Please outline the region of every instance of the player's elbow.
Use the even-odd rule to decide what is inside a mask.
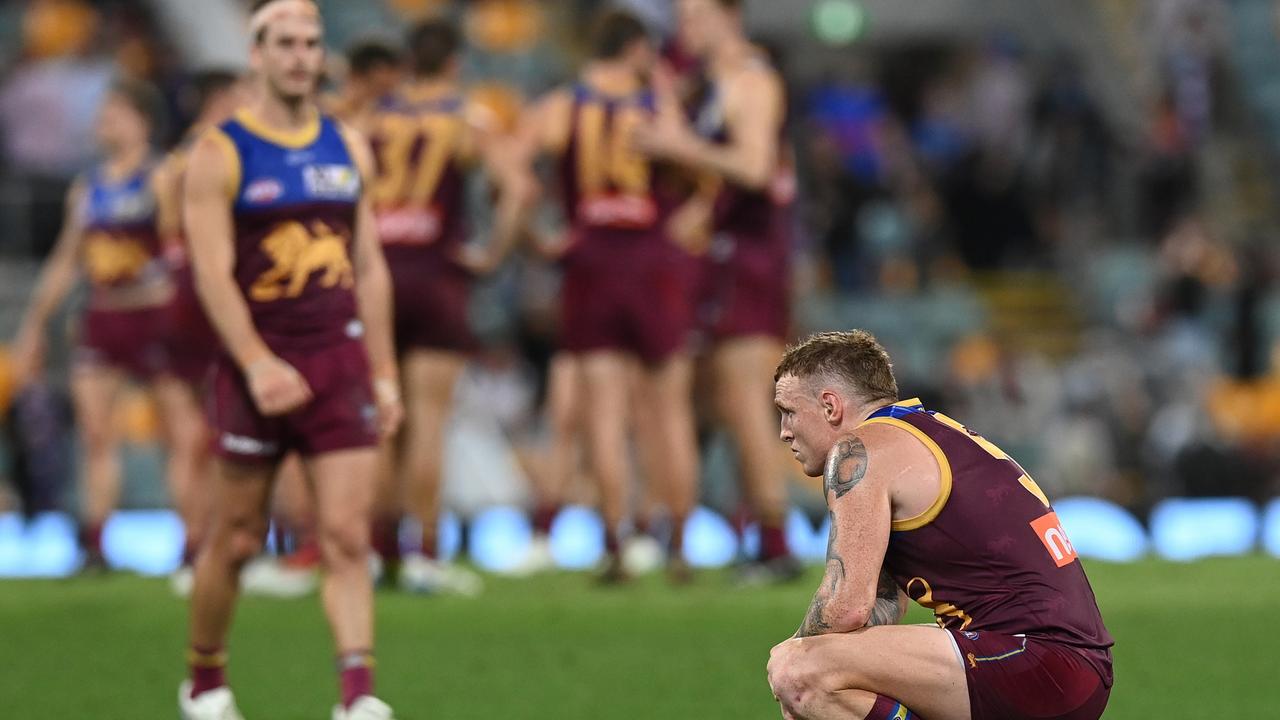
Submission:
[[[833,633],[846,633],[858,630],[866,626],[871,616],[871,604],[852,599],[836,599],[828,605],[826,619]]]

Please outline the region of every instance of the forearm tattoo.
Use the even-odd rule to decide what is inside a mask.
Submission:
[[[866,475],[868,464],[867,450],[861,440],[856,437],[840,441],[829,456],[825,472],[825,486],[827,493],[835,493],[835,499],[841,498],[855,487]]]
[[[827,603],[836,590],[838,584],[845,579],[846,574],[844,561],[836,549],[838,529],[834,513],[829,511],[830,528],[826,558],[827,560],[826,573],[796,636],[801,637],[823,634],[831,631],[831,626],[824,616]]]
[[[882,570],[877,590],[877,597],[865,626],[889,625],[896,624],[901,620],[903,609],[899,592],[896,584],[888,573]]]

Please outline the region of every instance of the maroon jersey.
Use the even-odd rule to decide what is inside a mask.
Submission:
[[[353,268],[350,254],[357,203],[362,189],[359,174],[337,125],[330,117],[320,117],[312,127],[288,134],[262,127],[252,116],[242,112],[213,132],[225,139],[240,168],[234,203],[236,257],[234,275],[247,300],[254,325],[270,348],[276,353],[327,346],[363,333],[357,318]]]
[[[664,215],[657,191],[656,175],[650,162],[628,147],[633,128],[653,120],[655,104],[652,93],[647,90],[623,96],[613,96],[599,92],[582,82],[573,87],[571,131],[568,144],[560,162],[561,194],[565,217],[573,228],[579,242],[610,238],[655,242],[660,240]]]
[[[934,611],[938,624],[949,630],[974,632],[986,630],[1009,635],[1021,634],[1078,648],[1110,684],[1110,647],[1114,642],[1105,627],[1085,572],[1048,499],[1020,466],[990,442],[943,415],[924,410],[916,399],[885,407],[871,415],[866,424],[890,424],[910,432],[933,451],[941,470],[941,489],[935,504],[918,517],[893,522],[884,566],[912,599]]]
[[[152,165],[148,162],[127,178],[118,181],[110,179],[101,168],[90,173],[86,179],[86,187],[79,211],[84,228],[83,264],[91,287],[90,307],[102,305],[114,292],[164,280],[167,273],[161,257],[162,251],[160,238],[156,223],[157,203],[151,184]]]
[[[463,98],[455,95],[417,99],[406,92],[385,98],[378,106],[370,139],[376,160],[376,172],[372,193],[380,237],[392,263],[429,252],[453,258],[466,238],[464,164],[468,152]]]

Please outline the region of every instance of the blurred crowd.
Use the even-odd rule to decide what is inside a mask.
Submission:
[[[1071,48],[1046,52],[1011,32],[880,40],[835,48],[773,44],[765,27],[760,37],[789,77],[790,132],[800,169],[795,334],[836,327],[863,327],[877,334],[895,357],[903,392],[966,422],[1018,457],[1051,495],[1097,494],[1140,511],[1167,495],[1274,496],[1280,474],[1280,384],[1272,354],[1280,332],[1280,297],[1274,286],[1272,180],[1239,170],[1237,144],[1265,156],[1233,80],[1227,3],[1186,0],[1133,0],[1131,20],[1142,26],[1144,42],[1117,56],[1128,105],[1100,93],[1100,79]],[[67,184],[94,159],[91,128],[98,103],[117,74],[146,78],[162,89],[168,104],[167,143],[176,139],[193,113],[186,82],[193,72],[152,3],[124,0],[0,0],[0,263],[19,267],[45,254],[55,238]],[[523,0],[334,2],[331,13],[335,83],[342,79],[341,50],[360,36],[352,27],[394,28],[398,19],[442,10],[460,15],[471,43],[466,72],[499,115],[514,121],[520,101],[564,79],[578,54],[583,18],[601,2]],[[540,434],[546,370],[554,347],[555,271],[532,258],[519,258],[479,291],[472,317],[486,348],[468,370],[458,401],[478,449],[495,437],[521,448]],[[709,494],[733,473],[716,437],[705,438]],[[659,0],[625,3],[661,28],[671,13]],[[796,53],[809,53],[806,72],[794,72]],[[477,189],[477,215],[484,215],[482,189]],[[506,497],[495,490],[476,503]]]

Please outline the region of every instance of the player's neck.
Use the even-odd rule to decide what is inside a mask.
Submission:
[[[632,67],[622,63],[603,61],[595,61],[588,65],[583,72],[583,78],[589,86],[606,94],[623,95],[634,92],[640,88],[640,80]]]
[[[412,80],[407,87],[408,94],[417,99],[425,99],[449,96],[457,93],[457,84],[452,78],[444,77],[420,77]]]
[[[266,96],[246,106],[247,111],[261,123],[274,129],[285,131],[296,131],[309,127],[315,120],[319,110],[311,99],[294,102],[290,102],[274,97]]]
[[[710,59],[710,66],[716,75],[727,71],[738,65],[754,53],[754,49],[747,37],[741,34],[736,34],[717,44],[712,51]]]
[[[134,147],[123,148],[108,156],[103,165],[104,173],[109,180],[116,181],[122,180],[131,176],[141,167],[146,160],[149,153],[149,147],[145,145]]]

